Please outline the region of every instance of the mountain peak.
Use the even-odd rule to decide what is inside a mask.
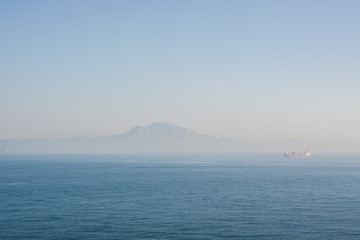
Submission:
[[[126,132],[122,134],[123,136],[132,137],[146,137],[167,138],[180,138],[192,136],[196,135],[197,134],[187,129],[171,123],[165,122],[155,122],[145,126],[137,126]]]

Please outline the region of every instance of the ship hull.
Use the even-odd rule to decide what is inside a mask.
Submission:
[[[311,155],[310,151],[305,151],[307,152],[288,152],[284,153],[284,157],[289,158],[306,158],[311,157]]]

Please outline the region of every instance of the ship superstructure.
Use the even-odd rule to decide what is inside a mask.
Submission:
[[[286,152],[284,153],[284,157],[293,158],[302,158],[311,157],[311,153],[310,151],[306,151],[304,152]]]

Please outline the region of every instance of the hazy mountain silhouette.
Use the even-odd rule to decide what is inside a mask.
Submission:
[[[345,152],[350,151],[354,152],[358,151],[358,143],[354,142],[324,141],[317,141],[285,140],[281,141],[277,140],[258,142],[247,142],[231,137],[218,138],[210,135],[199,134],[187,129],[174,124],[157,122],[146,126],[137,126],[121,134],[105,137],[94,138],[83,136],[56,140],[40,139],[16,140],[0,140],[0,154],[9,153],[25,154],[29,153],[44,154],[48,154],[61,153],[65,154],[84,153],[95,153],[99,154],[106,153],[217,153],[256,152],[272,152],[301,151],[310,150],[326,152]]]
[[[237,151],[236,147],[239,146],[240,141],[234,138],[218,138],[208,135],[198,134],[187,129],[170,123],[162,123],[158,122],[145,126],[137,126],[121,134],[107,137],[93,138],[82,136],[71,138],[53,140],[41,139],[17,140],[0,140],[0,149],[6,151],[7,148],[10,153],[171,153],[194,152],[214,152]]]

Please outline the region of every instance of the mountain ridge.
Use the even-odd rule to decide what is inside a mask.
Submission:
[[[0,154],[7,152],[21,154],[26,154],[30,153],[35,154],[95,154],[112,153],[116,154],[121,153],[223,153],[258,152],[276,152],[299,151],[311,150],[322,152],[358,152],[358,142],[334,141],[305,141],[292,139],[286,140],[272,140],[257,142],[242,141],[234,137],[217,137],[210,135],[196,133],[186,128],[167,122],[156,122],[143,126],[136,126],[120,134],[103,137],[89,137],[81,135],[74,137],[51,140],[42,138],[18,140],[20,139],[6,139],[0,140]]]
[[[35,139],[17,140],[0,140],[0,149],[7,149],[11,152],[16,153],[134,153],[189,152],[207,152],[212,149],[216,151],[230,150],[225,146],[230,144],[224,142],[225,138],[218,138],[214,136],[196,133],[190,130],[168,122],[155,122],[148,125],[142,126],[136,126],[125,132],[111,136],[105,137],[89,137],[80,135],[75,137],[51,140],[42,138],[40,141]]]

